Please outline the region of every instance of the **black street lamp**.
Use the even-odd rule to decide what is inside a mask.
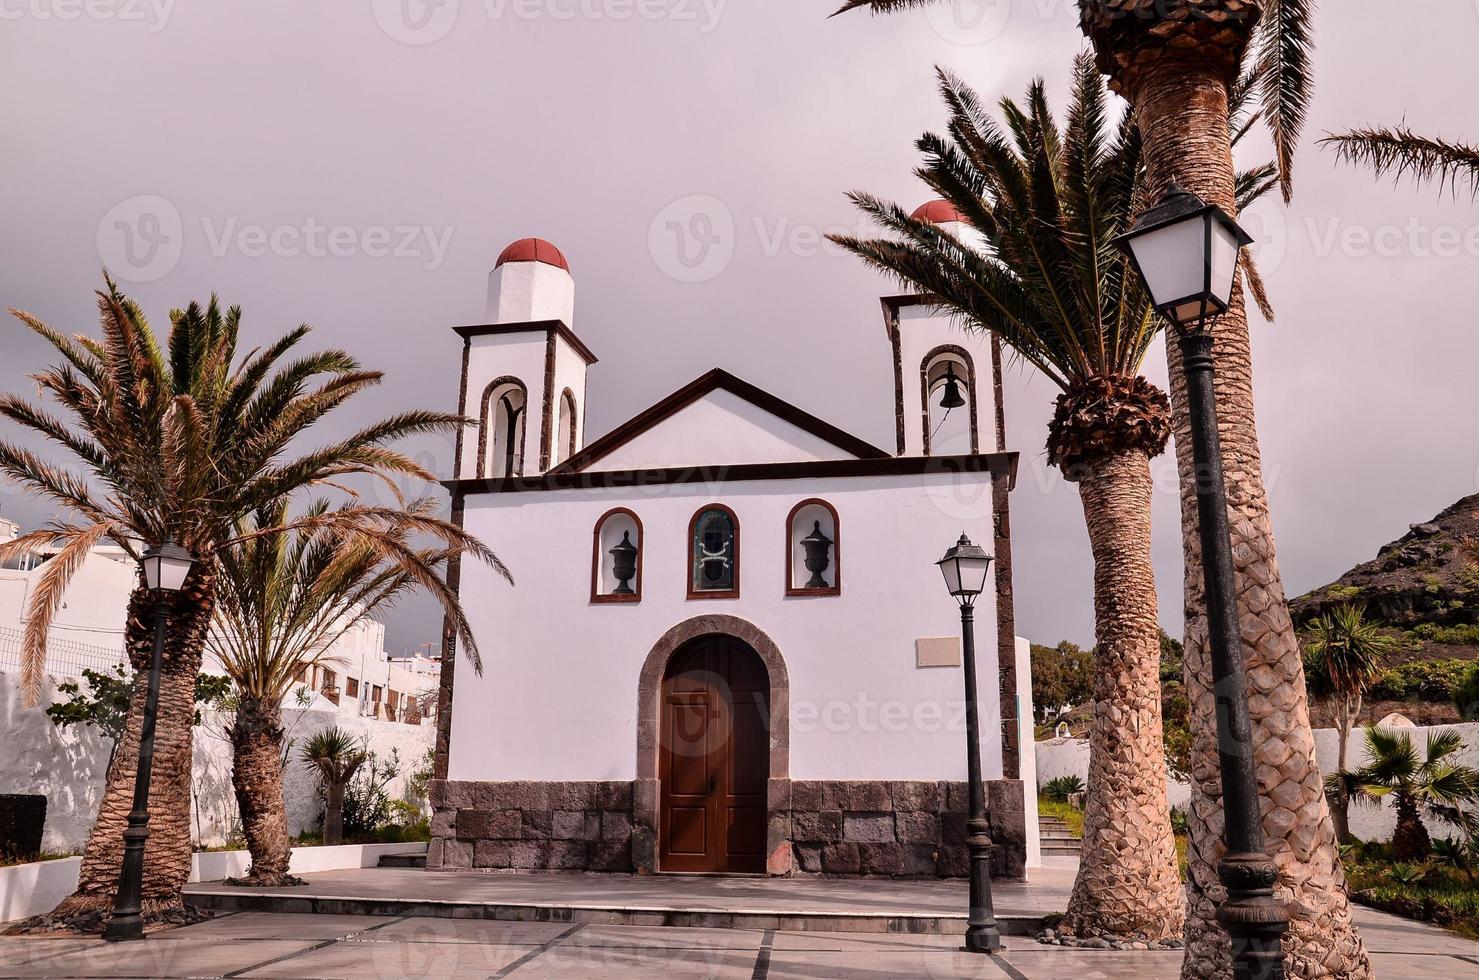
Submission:
[[[146,587],[152,594],[155,605],[155,641],[147,683],[147,691],[139,742],[133,804],[124,833],[124,852],[114,911],[105,928],[104,938],[110,942],[143,939],[142,888],[145,848],[148,837],[148,804],[161,670],[167,618],[166,606],[169,597],[181,588],[194,562],[194,557],[185,549],[169,541],[145,552],[141,561]]]
[[[970,869],[968,925],[964,949],[977,953],[994,953],[1002,948],[1001,934],[994,913],[990,876],[990,842],[981,769],[974,633],[974,604],[985,587],[992,556],[963,535],[938,563],[951,595],[957,599],[961,608],[967,737],[967,776],[969,811],[967,826]]]
[[[1250,725],[1243,650],[1236,607],[1236,588],[1218,430],[1213,371],[1214,338],[1208,328],[1210,320],[1226,310],[1231,298],[1239,251],[1253,240],[1226,213],[1173,183],[1158,205],[1146,212],[1119,241],[1142,277],[1156,310],[1176,325],[1182,354],[1191,419],[1205,596],[1208,615],[1225,826],[1225,853],[1217,871],[1228,895],[1218,910],[1218,919],[1231,937],[1236,980],[1284,980],[1282,941],[1289,916],[1273,896],[1278,869],[1265,850]]]

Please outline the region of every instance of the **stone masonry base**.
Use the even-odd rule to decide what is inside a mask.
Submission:
[[[654,779],[631,782],[460,782],[437,780],[429,785],[433,814],[428,869],[479,869],[493,871],[551,870],[652,873],[660,870],[657,849],[658,788]],[[771,874],[956,878],[966,876],[966,783],[931,781],[842,781],[773,779],[769,781],[768,870]],[[992,874],[1000,880],[1022,880],[1025,875],[1025,830],[1023,784],[1015,779],[987,782],[988,817],[993,841]]]

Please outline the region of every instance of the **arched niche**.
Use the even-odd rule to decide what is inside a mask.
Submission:
[[[553,462],[556,466],[576,453],[578,408],[573,390],[565,388],[560,397],[557,412],[555,435],[555,457]]]
[[[527,388],[520,380],[511,376],[503,376],[492,381],[485,389],[482,397],[479,430],[478,476],[482,478],[500,479],[523,475],[528,402]]]
[[[606,512],[596,523],[593,534],[591,602],[603,603],[640,602],[642,593],[642,577],[644,544],[642,522],[635,512],[622,506]],[[625,583],[617,574],[617,558],[611,551],[626,542],[636,548],[634,573]]]
[[[923,450],[925,455],[951,455],[974,454],[979,452],[977,374],[971,353],[961,346],[952,344],[937,346],[923,358],[920,369],[921,387]],[[941,403],[952,382],[966,404],[947,409]]]
[[[811,498],[800,502],[792,508],[786,522],[786,595],[791,596],[835,596],[841,593],[841,546],[840,519],[834,506],[822,498]],[[817,553],[819,569],[808,568],[808,537],[818,542],[811,548]],[[824,548],[816,537],[818,533],[829,542]]]

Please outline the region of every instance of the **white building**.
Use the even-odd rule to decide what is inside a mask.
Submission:
[[[393,664],[385,649],[385,625],[364,618],[334,642],[322,664],[301,671],[298,680],[307,693],[301,699],[296,689],[287,697],[290,705],[306,699],[308,707],[395,721],[419,722],[433,713],[437,678]],[[124,631],[129,595],[138,582],[137,564],[117,545],[105,544],[94,547],[69,585],[50,629],[45,673],[57,679],[80,678],[84,669],[104,671],[124,662]],[[26,606],[54,549],[41,548],[0,567],[0,671],[19,673]],[[201,668],[205,674],[224,674],[219,661],[207,649]],[[20,531],[14,522],[0,519],[0,542],[13,540]]]
[[[983,754],[999,874],[1018,878],[1036,859],[1035,795],[1024,794],[1020,774],[1031,771],[1031,706],[1025,649],[1012,635],[1008,501],[1017,455],[1003,451],[992,343],[964,332],[917,295],[884,297],[881,355],[893,358],[894,390],[876,392],[877,409],[894,413],[896,446],[876,447],[747,382],[716,368],[589,444],[583,432],[588,370],[597,360],[573,329],[574,282],[564,256],[549,242],[526,238],[506,248],[490,274],[485,324],[454,328],[463,339],[460,411],[481,423],[457,449],[452,511],[470,533],[493,543],[518,578],[512,589],[482,564],[463,564],[458,591],[483,653],[481,675],[445,653],[431,867],[923,875],[964,874],[965,748],[958,609],[932,565],[963,531],[999,556],[997,580],[976,605]],[[959,235],[964,228],[936,202],[919,212]]]

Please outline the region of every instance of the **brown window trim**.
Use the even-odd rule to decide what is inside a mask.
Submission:
[[[828,501],[821,498],[809,498],[796,504],[788,514],[785,525],[786,540],[783,551],[786,561],[784,571],[787,597],[835,597],[841,595],[842,575],[841,552],[841,522],[836,508]],[[791,549],[794,523],[800,512],[808,506],[820,506],[829,512],[833,521],[832,569],[834,585],[824,588],[809,588],[795,585],[792,578],[793,570]]]
[[[567,386],[561,393],[561,402],[568,405],[571,422],[567,441],[565,457],[560,462],[562,463],[575,455],[577,450],[577,433],[580,427],[580,420],[578,416],[578,403],[572,390]],[[557,410],[556,417],[557,422],[559,417]]]
[[[687,539],[686,598],[690,600],[721,599],[739,599],[741,592],[741,525],[736,513],[727,506],[717,502],[704,505],[695,511],[688,526]],[[694,589],[694,537],[698,522],[702,515],[713,510],[718,510],[727,513],[733,525],[733,588],[726,591]]]
[[[594,527],[593,536],[591,586],[591,603],[640,603],[642,596],[642,578],[645,553],[645,533],[642,521],[634,511],[625,507],[616,507],[609,510],[599,518]],[[628,515],[635,523],[638,535],[635,577],[633,583],[634,595],[603,594],[599,592],[601,559],[601,534],[606,521],[618,515]]]
[[[505,375],[494,379],[485,387],[481,398],[477,456],[475,462],[475,471],[479,478],[490,478],[483,475],[491,471],[491,461],[487,459],[488,450],[496,443],[496,438],[490,438],[489,426],[492,418],[492,397],[499,388],[508,385],[515,385],[523,394],[524,406],[520,414],[518,456],[520,460],[520,473],[516,475],[521,478],[527,462],[525,454],[529,405],[527,386],[516,376]]]

